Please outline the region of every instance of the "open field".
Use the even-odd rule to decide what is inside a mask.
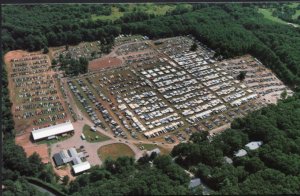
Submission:
[[[118,19],[119,19],[126,14],[137,12],[143,12],[149,14],[160,15],[164,15],[168,12],[173,11],[176,7],[176,5],[158,5],[151,3],[148,3],[144,4],[130,4],[127,6],[123,8],[126,9],[122,12],[118,7],[112,7],[111,10],[111,14],[109,15],[92,15],[91,18],[93,20],[109,20],[114,21]],[[181,4],[181,6],[187,8],[191,10],[192,8],[193,7],[189,4]]]
[[[136,146],[140,149],[146,150],[148,151],[155,150],[153,149],[158,148],[160,151],[162,155],[166,155],[170,153],[171,151],[171,149],[169,148],[165,148],[156,144],[136,144]]]
[[[297,19],[300,15],[300,9],[296,10],[296,12],[292,17],[292,19]]]
[[[88,67],[89,71],[96,71],[100,69],[106,68],[117,67],[121,65],[122,64],[122,60],[118,58],[114,57],[107,57],[105,58],[97,59],[90,61]]]
[[[119,9],[115,7],[112,7],[112,13],[109,15],[108,16],[102,15],[98,16],[100,15],[93,15],[91,16],[92,20],[109,20],[114,21],[120,18],[124,15],[124,13],[119,11]]]
[[[98,149],[98,154],[101,160],[104,161],[109,158],[114,159],[114,160],[118,158],[119,157],[125,156],[134,157],[134,152],[125,144],[119,143],[115,143],[117,144],[110,144],[102,147]]]
[[[83,133],[85,136],[87,141],[90,142],[100,142],[109,140],[110,138],[104,135],[97,131],[92,131],[90,126],[86,125],[83,128]]]
[[[290,3],[289,6],[291,8],[297,8],[300,4],[300,3]]]
[[[141,147],[144,151],[144,149],[148,151],[150,151],[156,148],[158,148],[158,145],[154,144],[137,144],[137,148],[138,146],[141,150]]]
[[[280,19],[280,18],[272,16],[272,11],[268,9],[259,8],[259,13],[263,14],[265,18],[266,18],[274,22],[282,24],[287,24],[287,22]]]
[[[263,14],[265,18],[269,20],[280,24],[284,24],[292,26],[297,28],[298,26],[299,28],[299,25],[292,23],[290,23],[272,15],[272,9],[268,9],[260,8],[258,10],[259,13]],[[296,12],[292,17],[292,19],[297,19],[300,14],[300,10],[296,10]]]

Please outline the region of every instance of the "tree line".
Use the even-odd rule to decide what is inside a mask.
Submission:
[[[92,10],[92,8],[87,6],[79,5],[75,8],[71,6],[64,11],[58,12],[61,8],[55,5],[44,7],[31,6],[27,7],[17,6],[4,6],[3,9],[4,16],[3,29],[2,47],[4,51],[15,49],[39,50],[47,46],[57,46],[69,44],[76,44],[82,41],[90,41],[99,40],[105,45],[112,46],[114,38],[121,33],[126,34],[138,34],[147,35],[151,38],[155,39],[157,38],[191,34],[209,47],[215,50],[218,54],[228,58],[248,53],[253,55],[269,67],[287,84],[294,88],[299,87],[300,83],[300,56],[298,51],[300,50],[300,32],[299,28],[287,27],[289,26],[274,23],[266,19],[257,12],[257,7],[253,5],[227,4],[216,5],[194,4],[191,11],[187,12],[185,7],[176,6],[176,9],[162,16],[158,16],[137,11],[138,12],[127,13],[122,17],[114,22],[88,19],[88,15],[94,14],[95,11],[85,12],[87,10]],[[53,16],[52,10],[60,19],[59,21],[47,20]],[[84,13],[83,16],[73,17],[64,17],[68,14],[76,16],[81,9]],[[32,9],[42,18],[29,14]],[[21,22],[14,19],[16,14],[12,13],[18,13],[16,17],[22,17]]]

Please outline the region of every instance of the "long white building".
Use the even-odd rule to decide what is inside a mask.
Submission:
[[[52,136],[60,135],[66,133],[73,131],[74,131],[74,128],[71,122],[65,122],[67,123],[63,123],[48,127],[32,131],[32,136],[34,141],[39,140],[51,137]]]

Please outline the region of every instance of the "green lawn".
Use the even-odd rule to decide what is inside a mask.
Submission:
[[[145,150],[150,151],[156,148],[158,148],[157,144],[138,144],[137,147],[139,148],[143,146]]]
[[[115,144],[111,144],[104,146],[103,146],[98,149],[98,155],[102,161],[104,161],[109,158],[115,160],[119,157],[125,156],[134,157],[134,152],[125,144],[121,143],[117,143]]]
[[[124,13],[119,11],[119,9],[115,7],[112,7],[112,11],[111,15],[105,16],[107,15],[93,15],[91,16],[92,20],[109,20],[114,21],[120,18],[124,15]]]
[[[289,6],[291,8],[298,8],[296,7],[300,4],[298,3],[290,3]]]
[[[175,9],[175,5],[159,5],[151,3],[148,3],[148,4],[140,6],[138,5],[135,6],[137,9],[143,12],[145,12],[149,14],[161,15],[165,15],[168,11],[171,11]]]
[[[157,145],[158,144],[136,144],[136,145],[139,149],[142,145],[144,148],[144,150],[150,151],[156,148],[160,148],[159,149],[162,155],[166,155],[170,154],[170,149],[167,149]]]
[[[112,7],[112,12],[111,14],[107,16],[103,15],[93,15],[91,16],[92,20],[109,20],[114,21],[120,18],[126,13],[131,13],[135,11],[139,11],[148,13],[149,14],[160,15],[164,15],[169,11],[175,10],[176,6],[175,4],[171,5],[163,5],[151,3],[148,3],[144,4],[129,4],[126,9],[125,12],[120,12],[118,7]],[[192,9],[192,5],[188,4],[183,4],[182,6],[187,8]]]
[[[292,19],[297,19],[300,15],[300,10],[296,10],[296,12],[292,17]]]
[[[266,9],[260,8],[259,7],[258,12],[264,15],[264,17],[274,22],[282,24],[286,24],[288,23],[284,21],[279,18],[272,16],[272,11],[270,9]]]
[[[91,142],[101,142],[106,141],[111,139],[109,137],[102,134],[98,131],[95,132],[91,130],[91,127],[87,125],[84,125],[83,130],[83,134],[85,135],[86,139],[86,141]]]

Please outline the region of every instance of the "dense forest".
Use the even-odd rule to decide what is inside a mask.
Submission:
[[[68,194],[80,195],[117,194],[129,195],[134,194],[201,194],[203,190],[197,189],[192,192],[188,188],[189,177],[185,174],[183,168],[191,171],[201,178],[204,183],[219,194],[263,194],[284,193],[289,194],[300,193],[300,131],[300,94],[282,101],[277,106],[273,105],[253,113],[242,119],[235,120],[230,129],[212,139],[208,139],[206,133],[194,134],[189,143],[176,146],[171,154],[175,161],[169,156],[145,157],[141,159],[136,163],[130,158],[121,158],[115,161],[108,161],[101,167],[94,167],[90,174],[82,175],[69,185],[65,187],[57,184],[57,178],[53,173],[50,166],[42,164],[39,157],[35,154],[27,158],[23,149],[14,143],[14,125],[10,109],[11,105],[9,101],[6,74],[4,69],[2,77],[2,126],[4,141],[2,177],[5,188],[4,195],[36,195],[40,194],[28,184],[27,177],[33,177],[52,184],[60,190]],[[196,38],[216,51],[218,55],[228,58],[249,53],[253,55],[269,67],[286,83],[298,91],[300,83],[300,29],[272,22],[266,19],[258,13],[256,5],[244,4],[217,5],[195,4],[190,8],[179,6],[163,15],[147,14],[140,11],[125,14],[117,20],[93,20],[90,15],[102,15],[107,16],[112,13],[112,5],[50,5],[2,6],[2,48],[4,52],[15,49],[38,50],[48,47],[80,43],[78,42],[99,40],[111,46],[115,37],[121,33],[149,35],[152,39],[171,36],[192,34]],[[63,63],[62,69],[74,75],[85,72],[86,66],[85,60],[60,59],[58,63]],[[247,156],[240,158],[233,157],[233,153],[242,148],[247,142],[262,140],[264,144],[257,150],[248,152]],[[233,163],[229,164],[224,161],[224,156],[232,158]],[[121,10],[126,11],[126,6],[114,6]],[[76,65],[76,70],[69,69],[69,64]]]
[[[104,167],[94,167],[90,173],[90,174],[81,175],[74,181],[70,183],[69,194],[76,195],[151,195],[184,195],[189,194],[188,186],[189,182],[189,178],[182,168],[173,162],[170,156],[161,156],[157,157],[153,160],[154,156],[151,157],[145,157],[136,163],[132,158],[126,157],[119,158],[115,161],[111,160],[107,160],[104,165]],[[151,160],[154,163],[150,163]]]
[[[294,97],[278,102],[278,105],[271,105],[253,113],[242,119],[237,119],[232,123],[231,128],[209,140],[206,132],[194,134],[191,138],[191,142],[177,145],[172,152],[172,156],[177,157],[176,162],[185,168],[193,171],[211,188],[222,194],[295,194],[300,192],[300,109],[299,94]],[[258,150],[247,150],[244,145],[252,141],[262,141],[263,145]],[[240,149],[246,149],[249,153],[243,157],[235,157],[234,153]],[[224,158],[225,156],[233,160],[232,164],[226,162]]]
[[[78,43],[82,41],[89,41],[98,40],[109,45],[112,45],[114,38],[121,33],[130,34],[140,34],[147,35],[152,38],[158,38],[171,36],[192,34],[199,40],[213,49],[219,54],[227,58],[242,54],[249,53],[261,60],[264,64],[270,67],[284,82],[292,87],[296,87],[300,85],[300,39],[300,28],[296,28],[280,24],[275,23],[266,19],[258,13],[255,5],[224,4],[216,5],[194,4],[191,10],[181,6],[177,6],[174,10],[168,12],[164,15],[157,16],[153,14],[147,14],[139,11],[126,13],[117,20],[94,20],[88,16],[100,14],[101,15],[110,14],[109,9],[113,6],[105,5],[71,5],[66,7],[62,5],[29,6],[3,6],[3,12],[2,45],[3,51],[18,49],[38,50],[48,46],[55,46]]]
[[[65,57],[62,56],[64,55],[60,55],[58,60],[53,59],[52,62],[52,66],[56,67],[56,65],[60,70],[64,71],[65,74],[69,76],[77,76],[75,75],[86,73],[88,70],[88,61],[86,58],[82,57],[81,57],[77,60],[68,55]],[[58,64],[60,66],[57,66]]]

